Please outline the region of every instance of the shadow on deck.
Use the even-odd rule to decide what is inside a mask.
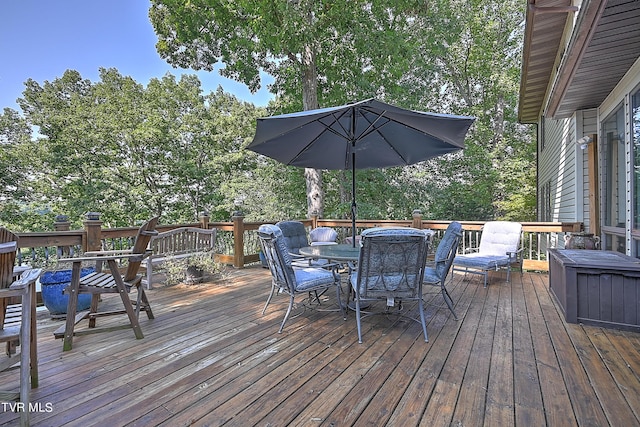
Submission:
[[[41,312],[39,323],[40,387],[31,393],[40,410],[32,413],[32,424],[44,426],[196,425],[271,426],[300,425],[445,425],[484,426],[636,425],[640,424],[640,334],[564,323],[549,292],[547,274],[514,273],[509,285],[502,274],[494,272],[486,289],[479,278],[456,274],[449,286],[460,321],[455,321],[446,307],[427,305],[429,343],[424,342],[419,323],[396,317],[372,316],[363,321],[363,344],[358,344],[354,314],[350,312],[346,323],[338,312],[307,310],[288,321],[282,334],[277,333],[287,302],[285,297],[277,298],[263,317],[261,311],[271,284],[268,270],[254,267],[233,271],[225,282],[194,286],[158,287],[148,292],[157,319],[150,321],[140,316],[145,339],[137,341],[130,329],[76,337],[72,351],[62,353],[62,340],[54,340],[52,332],[60,325]],[[0,406],[0,425],[16,425],[17,415]],[[0,383],[17,386],[17,371],[0,373]],[[442,302],[437,291],[424,297],[437,305]],[[99,319],[99,324],[110,325],[126,319]]]

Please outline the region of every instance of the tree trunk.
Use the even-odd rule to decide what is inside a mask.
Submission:
[[[303,92],[303,106],[304,110],[316,109],[319,107],[317,93],[317,73],[315,61],[315,53],[311,46],[306,46],[302,56]],[[323,177],[321,170],[306,168],[305,173],[307,201],[308,208],[307,215],[310,218],[312,214],[316,214],[321,218],[323,217],[324,207]]]

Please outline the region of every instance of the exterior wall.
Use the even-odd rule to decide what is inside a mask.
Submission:
[[[601,159],[602,141],[600,123],[619,105],[626,105],[625,116],[630,117],[628,104],[630,93],[637,91],[640,84],[640,58],[597,110],[593,109],[577,111],[571,118],[558,120],[545,118],[541,118],[541,127],[538,157],[538,170],[539,209],[538,221],[572,221],[583,222],[586,230],[590,230],[591,222],[589,204],[590,187],[587,150],[583,150],[574,142],[585,135],[598,134],[598,152]],[[640,231],[631,229],[631,221],[627,219],[626,242],[626,253],[640,258]],[[632,170],[627,170],[627,197],[625,210],[633,215]],[[630,128],[626,137],[628,168],[634,164],[631,146]],[[600,188],[600,211],[606,202],[604,189]],[[601,176],[603,167],[600,161],[597,167]],[[600,176],[600,186],[604,183],[604,177]],[[606,233],[602,237],[606,239]]]
[[[557,120],[553,119],[542,118],[542,133],[539,145],[538,160],[538,169],[539,221],[561,221],[570,222],[579,221],[575,209],[578,198],[582,199],[582,187],[578,193],[576,186],[576,170],[575,117]]]

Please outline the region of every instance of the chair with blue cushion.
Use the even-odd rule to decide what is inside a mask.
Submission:
[[[462,254],[457,256],[454,261],[453,266],[454,271],[462,271],[484,276],[484,286],[487,287],[487,278],[489,270],[498,270],[502,268],[507,268],[507,282],[510,281],[511,265],[517,264],[522,272],[522,260],[520,244],[522,235],[522,225],[516,222],[502,221],[489,221],[483,226],[480,241],[478,248],[469,249],[469,253]]]
[[[302,222],[289,220],[287,221],[281,221],[275,224],[282,232],[283,238],[294,266],[310,266],[319,267],[324,266],[330,262],[325,259],[320,259],[314,260],[306,258],[299,253],[300,248],[311,246],[307,234],[306,228]]]
[[[341,284],[339,274],[333,270],[308,266],[294,268],[282,230],[276,225],[266,224],[259,227],[258,233],[263,253],[267,261],[272,277],[272,288],[262,312],[263,316],[275,292],[285,292],[290,298],[287,310],[279,330],[281,333],[294,305],[296,295],[307,293],[311,301],[315,294],[315,300],[319,305],[320,301],[317,292],[326,290],[332,287],[336,288],[337,301],[345,321],[346,317],[341,301]]]
[[[331,227],[316,227],[309,232],[309,236],[311,240],[311,245],[333,244],[337,244],[337,240],[338,236],[337,232]]]
[[[422,285],[428,242],[426,235],[422,231],[411,228],[374,228],[366,230],[362,233],[362,243],[357,270],[351,274],[351,284],[355,294],[356,317],[359,343],[362,343],[361,324],[361,306],[365,303],[377,301],[385,301],[386,305],[385,313],[389,313],[392,308],[396,306],[400,311],[404,301],[417,301],[425,342],[428,342],[422,295]]]
[[[310,246],[306,229],[303,223],[299,221],[281,221],[275,224],[280,228],[286,246],[290,255],[299,256],[299,248]]]
[[[425,267],[424,278],[424,283],[433,286],[439,286],[444,300],[456,320],[458,319],[454,310],[452,299],[445,286],[447,276],[454,261],[462,234],[462,228],[460,223],[455,221],[450,223],[438,245],[435,254],[435,258],[433,266]]]

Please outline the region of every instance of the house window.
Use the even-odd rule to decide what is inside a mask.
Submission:
[[[631,108],[631,135],[632,157],[633,161],[632,170],[632,199],[633,201],[631,214],[632,218],[632,256],[640,257],[640,88],[633,92],[630,98]]]
[[[604,172],[604,187],[606,198],[605,202],[604,225],[614,227],[625,228],[626,221],[625,208],[625,171],[624,110],[621,105],[616,111],[603,122],[602,126],[604,146],[603,154]]]
[[[632,132],[631,137],[633,154],[633,167],[632,172],[633,184],[633,207],[632,218],[634,231],[639,231],[640,227],[640,88],[631,97],[631,128]]]
[[[603,212],[603,222],[605,234],[604,248],[621,252],[626,252],[625,238],[626,220],[626,201],[625,134],[625,121],[624,108],[622,105],[602,122],[602,128],[603,154],[602,152],[604,201]]]

